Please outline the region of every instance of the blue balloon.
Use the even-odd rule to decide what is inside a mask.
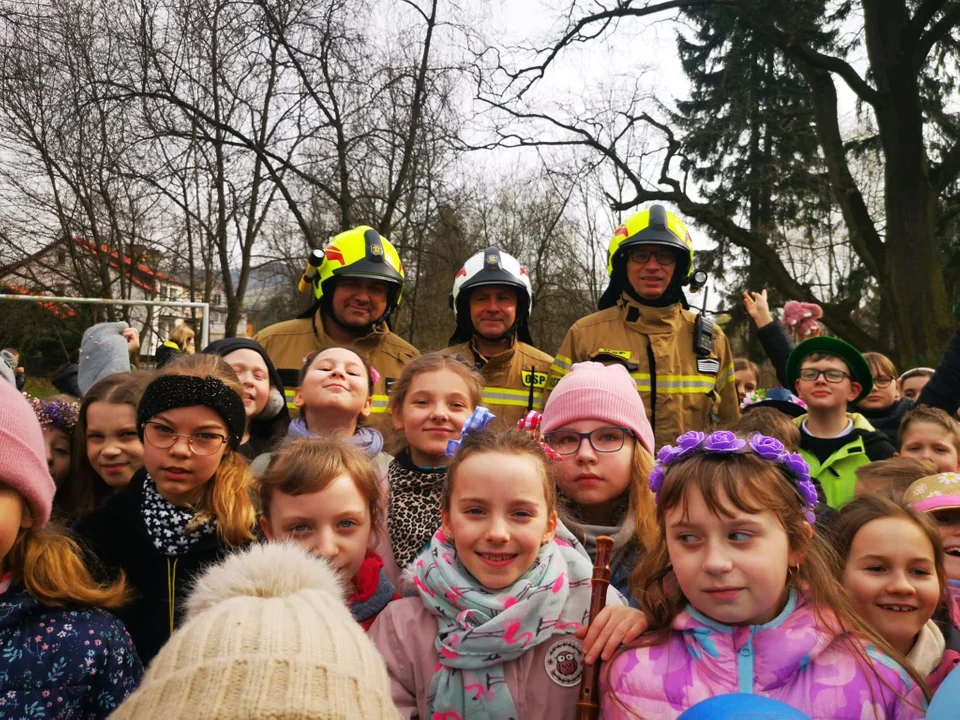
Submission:
[[[926,716],[927,720],[946,720],[957,717],[957,709],[960,705],[960,672],[954,670],[949,673],[935,693],[930,703]]]
[[[738,693],[716,696],[703,701],[685,711],[677,720],[810,720],[809,716],[782,702],[753,694]]]

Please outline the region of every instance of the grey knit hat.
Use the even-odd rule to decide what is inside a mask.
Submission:
[[[13,354],[6,350],[0,351],[0,378],[4,379],[16,388],[16,383],[15,370],[17,366],[17,361]]]
[[[112,374],[131,371],[127,340],[120,334],[129,327],[126,322],[109,322],[95,325],[85,330],[80,350],[78,384],[81,393],[85,395],[98,380]]]

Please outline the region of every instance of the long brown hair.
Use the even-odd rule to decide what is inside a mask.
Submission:
[[[137,406],[144,389],[153,375],[146,372],[112,374],[103,378],[94,384],[83,398],[74,431],[73,452],[70,477],[57,492],[54,501],[55,514],[67,522],[72,522],[94,510],[98,496],[107,495],[112,491],[97,473],[90,463],[87,452],[87,412],[92,403],[126,404],[133,408],[135,417]]]
[[[831,559],[832,551],[819,535],[810,532],[795,483],[776,465],[753,454],[712,454],[700,453],[673,463],[667,468],[657,500],[657,519],[660,527],[659,539],[630,576],[630,589],[649,621],[649,631],[630,647],[652,646],[664,642],[670,634],[673,621],[688,604],[674,573],[667,548],[665,514],[678,507],[685,514],[690,490],[699,491],[707,507],[719,515],[729,514],[731,506],[739,511],[754,514],[768,509],[778,518],[787,535],[790,551],[803,559],[791,580],[794,587],[801,588],[819,623],[837,629],[842,635],[838,640],[846,645],[863,673],[884,682],[877,674],[860,640],[865,640],[901,664],[929,698],[929,693],[923,680],[902,655],[860,617],[834,573],[835,561]],[[623,704],[614,694],[614,701]]]
[[[216,517],[218,538],[228,546],[235,547],[254,538],[256,514],[249,492],[253,480],[245,459],[234,448],[228,448],[221,459],[219,467],[213,477],[202,486],[200,497],[193,509],[196,514],[194,522],[198,523]],[[217,355],[208,354],[180,355],[152,377],[176,376],[211,377],[221,381],[242,399],[243,395],[242,386],[230,365]]]
[[[831,529],[831,537],[835,550],[835,575],[842,582],[843,573],[847,563],[853,542],[860,529],[873,520],[889,518],[902,519],[917,526],[930,542],[933,549],[935,570],[941,588],[942,602],[947,600],[949,588],[945,565],[945,554],[939,530],[931,515],[915,510],[902,502],[882,495],[870,494],[859,496],[847,503],[840,509]]]
[[[377,533],[383,522],[383,491],[378,473],[370,461],[359,448],[337,439],[323,438],[298,438],[287,443],[272,455],[267,469],[255,484],[262,514],[269,522],[271,500],[275,491],[294,496],[322,491],[339,477],[345,475],[351,478],[366,502],[370,513],[372,533]]]
[[[7,568],[12,572],[13,581],[22,584],[29,594],[44,606],[57,607],[69,604],[110,609],[115,609],[127,603],[130,599],[123,573],[113,583],[99,584],[94,580],[83,560],[79,546],[56,525],[50,523],[43,528],[21,530],[6,557]]]

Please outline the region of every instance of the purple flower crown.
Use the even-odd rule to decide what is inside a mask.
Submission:
[[[72,432],[79,416],[79,403],[56,399],[49,401],[42,400],[26,393],[22,393],[31,405],[41,426],[51,426],[66,432]]]
[[[730,431],[717,431],[709,435],[696,431],[690,431],[680,436],[675,446],[665,446],[657,453],[657,461],[649,476],[649,487],[658,500],[666,472],[666,467],[682,459],[698,453],[711,454],[754,454],[765,460],[776,463],[795,481],[806,519],[812,525],[816,519],[813,510],[818,500],[817,491],[811,479],[808,465],[801,455],[789,452],[779,440],[758,433],[745,440]]]

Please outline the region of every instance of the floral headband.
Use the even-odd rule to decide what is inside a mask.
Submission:
[[[50,426],[66,432],[72,432],[79,417],[79,403],[65,401],[61,399],[46,401],[32,396],[27,393],[22,393],[31,405],[41,426]]]
[[[696,431],[690,431],[678,437],[676,446],[665,446],[657,453],[657,462],[649,476],[649,487],[658,500],[668,466],[694,454],[753,454],[778,465],[795,481],[806,520],[812,525],[815,521],[814,508],[818,501],[817,491],[810,477],[808,464],[801,455],[789,452],[779,440],[758,433],[745,440],[730,431],[717,431],[709,435]]]

